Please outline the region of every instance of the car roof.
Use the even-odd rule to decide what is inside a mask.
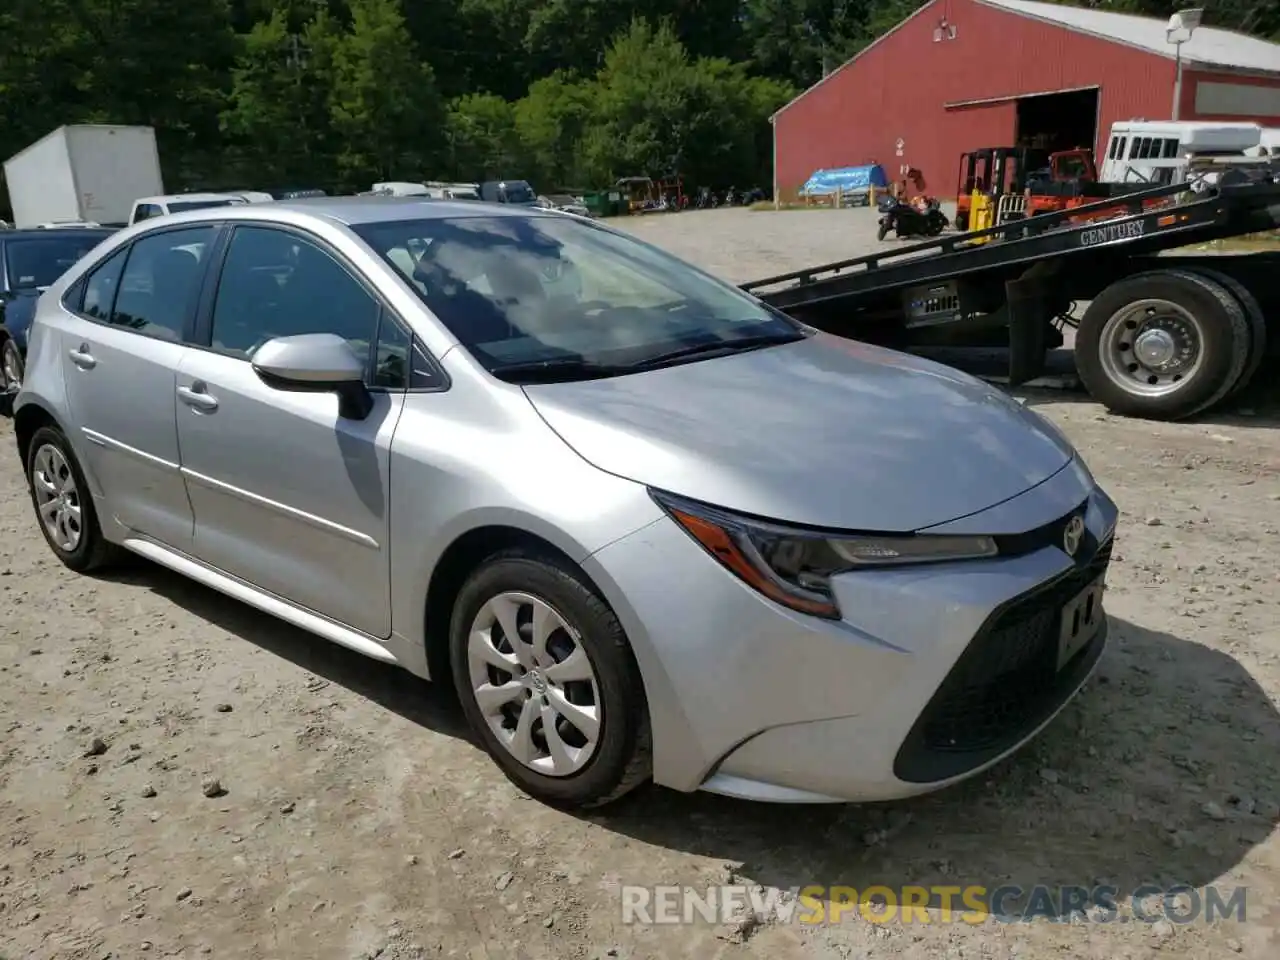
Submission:
[[[247,204],[231,207],[209,208],[172,214],[162,221],[167,224],[213,222],[236,220],[272,221],[295,224],[312,218],[353,226],[388,222],[485,217],[529,218],[545,215],[545,211],[525,207],[473,201],[456,201],[423,197],[366,196],[300,198],[277,201],[270,204]]]
[[[136,199],[135,204],[142,203],[149,203],[156,204],[180,201],[195,201],[199,202],[221,200],[233,200],[240,199],[239,194],[229,193],[222,193],[205,192],[201,193],[191,193],[153,196]]]
[[[11,229],[0,232],[0,240],[6,241],[28,239],[37,239],[53,237],[82,237],[86,236],[104,238],[116,232],[114,228],[98,227],[74,227],[29,228]]]

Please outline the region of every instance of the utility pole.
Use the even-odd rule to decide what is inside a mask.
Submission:
[[[1168,23],[1166,30],[1166,40],[1175,46],[1175,76],[1171,116],[1174,121],[1180,120],[1181,109],[1183,68],[1181,53],[1182,45],[1190,40],[1192,35],[1201,22],[1204,8],[1194,8],[1180,11],[1173,14]]]

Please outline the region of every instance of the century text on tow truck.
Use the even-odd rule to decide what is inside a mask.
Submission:
[[[1145,221],[1139,220],[1130,222],[1105,225],[1096,228],[1083,231],[1080,235],[1080,245],[1085,246],[1098,245],[1116,241],[1133,239],[1143,236],[1145,232]]]

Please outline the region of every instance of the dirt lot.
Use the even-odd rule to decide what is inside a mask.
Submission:
[[[1032,399],[1074,439],[1124,511],[1108,600],[1114,638],[1092,685],[1030,749],[971,784],[930,798],[882,807],[773,808],[650,789],[611,814],[580,818],[552,812],[518,795],[465,735],[458,711],[432,686],[338,649],[144,563],[105,579],[77,579],[52,560],[34,525],[6,421],[0,425],[0,628],[0,956],[18,958],[387,958],[823,958],[1274,957],[1279,943],[1280,844],[1273,835],[1280,818],[1280,564],[1280,431],[1261,416],[1175,427],[1117,420],[1081,400],[1045,394]],[[708,884],[728,881],[786,889],[810,884],[1071,885],[1247,885],[1247,923],[876,925],[851,916],[837,926],[624,926],[618,884]],[[724,211],[642,221],[636,231],[736,280],[866,248],[855,215]],[[201,781],[212,776],[225,792],[207,798]]]

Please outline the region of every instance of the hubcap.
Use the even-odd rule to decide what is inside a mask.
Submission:
[[[1176,360],[1178,343],[1167,330],[1155,328],[1144,331],[1134,340],[1133,351],[1140,364],[1150,369],[1161,369]]]
[[[1116,312],[1105,323],[1101,334],[1100,359],[1105,373],[1112,382],[1130,394],[1148,397],[1163,396],[1174,392],[1192,380],[1202,364],[1204,335],[1200,321],[1180,305],[1161,299],[1137,301]]]
[[[545,776],[564,777],[580,771],[596,753],[603,718],[597,679],[578,632],[548,603],[529,594],[505,591],[486,602],[473,621],[468,642],[468,667],[475,701],[491,731],[510,754],[527,767]]]
[[[31,481],[35,494],[39,516],[51,540],[62,550],[68,552],[74,551],[80,542],[83,533],[81,503],[74,476],[66,459],[59,449],[51,445],[45,445],[38,449],[33,462]]]
[[[16,347],[11,341],[6,341],[0,359],[3,375],[3,386],[9,390],[14,392],[22,386],[22,363]]]

